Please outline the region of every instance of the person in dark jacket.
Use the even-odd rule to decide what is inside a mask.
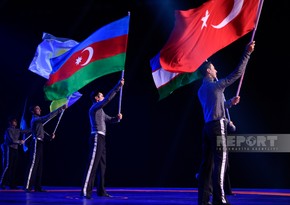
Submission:
[[[254,41],[249,43],[243,55],[239,64],[235,70],[225,78],[217,80],[217,71],[212,63],[208,61],[203,63],[199,68],[203,76],[203,82],[198,91],[198,95],[203,111],[205,124],[203,129],[202,144],[202,159],[198,179],[198,205],[208,205],[209,203],[211,191],[210,190],[210,184],[212,180],[212,197],[214,205],[226,205],[230,204],[227,199],[224,188],[224,179],[228,160],[227,139],[227,125],[228,121],[226,117],[226,113],[225,109],[229,108],[240,102],[240,96],[236,96],[225,102],[224,90],[242,76],[249,60],[250,56],[254,49],[255,43]]]
[[[106,114],[103,109],[114,97],[124,84],[124,79],[121,79],[115,87],[104,97],[102,92],[96,91],[91,92],[91,99],[93,102],[93,104],[89,110],[89,116],[91,127],[91,135],[89,139],[90,144],[90,148],[89,161],[86,171],[82,187],[81,194],[84,198],[91,199],[95,180],[97,181],[96,187],[98,196],[111,197],[106,191],[105,186],[106,157],[106,123],[115,123],[122,119],[122,114],[118,113],[116,117],[112,117]]]
[[[2,145],[1,144],[2,154],[3,170],[1,176],[0,183],[0,187],[5,190],[7,185],[8,186],[12,189],[18,189],[16,180],[17,178],[17,170],[19,155],[19,151],[18,149],[19,145],[23,145],[24,144],[24,140],[20,139],[21,134],[26,134],[31,132],[31,130],[29,129],[21,129],[17,128],[18,124],[18,120],[14,117],[10,117],[8,121],[9,125],[4,134],[4,141]]]
[[[33,140],[31,141],[30,148],[30,155],[29,164],[25,180],[24,189],[27,192],[31,192],[33,187],[35,192],[47,192],[42,187],[42,179],[43,157],[44,142],[49,138],[50,140],[55,138],[54,132],[52,136],[47,136],[44,130],[44,123],[53,118],[62,112],[67,108],[66,104],[44,116],[41,116],[41,109],[38,105],[34,105],[30,107],[30,111],[32,112],[31,127]]]

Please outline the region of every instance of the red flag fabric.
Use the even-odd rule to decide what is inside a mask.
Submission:
[[[200,6],[200,7],[188,10],[177,10],[175,13],[175,25],[171,34],[167,42],[160,52],[160,62],[163,69],[172,72],[193,72],[207,59],[212,55],[229,44],[253,30],[257,19],[257,15],[259,0],[209,0]]]

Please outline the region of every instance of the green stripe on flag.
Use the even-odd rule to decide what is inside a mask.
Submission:
[[[96,61],[87,65],[80,70],[76,72],[70,77],[64,80],[55,83],[49,86],[44,86],[44,90],[47,100],[56,100],[60,99],[65,98],[77,90],[81,88],[94,80],[102,76],[115,72],[124,70],[124,64],[126,56],[126,53],[122,53],[112,57]]]
[[[180,74],[176,77],[168,82],[167,84],[163,86],[158,89],[159,96],[159,100],[161,100],[165,98],[171,94],[174,91],[179,88],[188,84],[201,78],[203,78],[202,77],[201,73],[198,70],[192,73],[184,73]]]

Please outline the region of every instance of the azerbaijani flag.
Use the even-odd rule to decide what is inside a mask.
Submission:
[[[99,77],[115,72],[124,70],[126,55],[127,43],[129,28],[129,21],[130,15],[106,25],[95,32],[85,40],[62,55],[55,58],[51,59],[52,68],[53,70],[49,78],[44,87],[44,90],[47,100],[56,100],[65,98],[94,80]]]
[[[200,72],[198,70],[194,72],[190,73],[176,73],[167,71],[162,68],[160,64],[160,53],[157,54],[157,55],[153,57],[150,61],[151,68],[152,70],[152,74],[155,85],[158,90],[159,96],[159,100],[161,100],[168,96],[175,90],[192,82],[201,78],[202,76]]]

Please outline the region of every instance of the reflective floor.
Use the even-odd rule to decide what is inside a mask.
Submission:
[[[80,197],[80,188],[76,187],[44,187],[48,192],[35,192],[27,193],[22,190],[0,190],[0,205],[43,205],[47,204],[64,205],[70,205],[79,204],[88,205],[92,204],[107,205],[197,205],[197,188],[107,188],[108,193],[113,196],[111,198],[105,197],[99,197],[95,194],[92,199],[84,199]],[[228,196],[228,199],[232,205],[255,205],[290,205],[290,190],[266,189],[233,189],[234,195]]]

